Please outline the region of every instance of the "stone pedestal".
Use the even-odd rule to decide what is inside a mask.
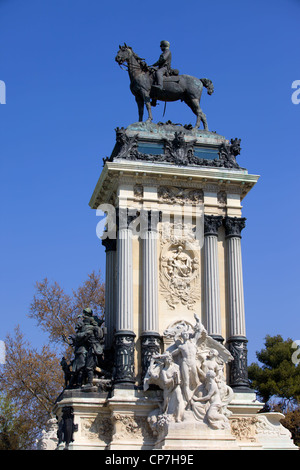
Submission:
[[[191,450],[240,450],[240,448],[235,437],[231,434],[230,430],[213,430],[203,423],[185,422],[179,423],[171,423],[168,430],[167,434],[162,436],[158,436],[154,449],[159,450],[176,450],[180,449]]]
[[[262,408],[262,404],[256,401],[255,393],[236,394],[228,408],[232,413],[229,419],[230,423],[230,430],[215,430],[202,423],[191,421],[188,415],[182,423],[170,423],[167,434],[154,434],[149,423],[149,417],[162,401],[162,392],[158,390],[145,391],[129,389],[117,389],[110,393],[87,393],[79,391],[65,391],[61,400],[57,402],[54,408],[55,415],[61,420],[62,411],[65,406],[72,407],[76,429],[73,435],[73,440],[69,446],[69,450],[161,450],[299,450],[294,444],[289,431],[280,424],[280,420],[284,416],[279,413],[257,413]],[[43,436],[40,449],[53,450],[57,444],[57,439],[53,439],[51,435],[48,440]],[[65,443],[61,442],[57,448],[62,451],[65,447]]]
[[[114,350],[114,368],[109,391],[89,392],[66,390],[56,404],[55,411],[60,420],[65,406],[72,407],[75,427],[70,449],[90,448],[115,450],[160,449],[166,450],[295,448],[288,433],[279,422],[279,414],[257,414],[263,405],[257,402],[254,392],[250,390],[247,374],[247,345],[243,282],[241,232],[246,223],[242,215],[242,201],[258,180],[258,176],[250,174],[238,165],[239,139],[229,140],[218,134],[170,124],[135,123],[126,129],[117,129],[117,140],[111,156],[105,160],[103,169],[90,201],[90,208],[111,212],[106,229],[109,237],[104,241],[107,259],[106,278],[106,311],[107,347]]]

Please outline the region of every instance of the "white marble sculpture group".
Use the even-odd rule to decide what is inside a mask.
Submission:
[[[158,354],[152,357],[144,382],[144,389],[147,390],[151,384],[158,385],[163,391],[163,401],[159,409],[154,410],[148,417],[148,421],[154,433],[158,434],[167,430],[169,423],[179,423],[183,421],[189,421],[200,422],[215,430],[230,428],[228,417],[230,413],[227,406],[233,398],[233,391],[226,383],[224,372],[224,365],[233,359],[227,349],[220,343],[210,337],[195,313],[196,324],[193,326],[185,321],[177,322],[164,332],[164,336],[174,341],[163,354]]]

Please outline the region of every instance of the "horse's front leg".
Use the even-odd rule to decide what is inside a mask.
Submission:
[[[148,95],[144,96],[144,100],[146,107],[146,108],[148,112],[148,117],[147,122],[152,122],[153,119],[152,114],[150,99],[150,97],[151,96]]]
[[[139,122],[141,122],[143,121],[144,105],[144,101],[143,97],[139,96],[135,96],[135,99],[137,103],[138,107]]]

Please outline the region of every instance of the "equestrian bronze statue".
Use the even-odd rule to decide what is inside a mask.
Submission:
[[[162,53],[157,63],[152,66],[148,66],[144,59],[140,58],[128,45],[119,46],[119,50],[115,58],[116,61],[120,66],[126,62],[130,79],[130,87],[131,91],[135,97],[138,107],[139,121],[143,121],[144,104],[148,112],[148,117],[147,122],[153,121],[151,106],[155,106],[157,100],[165,102],[170,102],[180,100],[186,103],[197,117],[195,128],[199,128],[202,120],[204,130],[208,130],[206,117],[200,107],[200,103],[203,87],[207,88],[207,92],[210,96],[214,90],[212,81],[206,78],[199,79],[195,77],[187,75],[179,75],[177,71],[170,68],[170,60],[169,43],[162,40],[161,45]]]

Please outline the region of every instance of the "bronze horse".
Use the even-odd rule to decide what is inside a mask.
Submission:
[[[138,56],[130,47],[125,44],[123,46],[119,46],[119,50],[115,58],[116,62],[120,65],[127,63],[128,71],[130,79],[130,87],[131,91],[135,97],[138,106],[139,122],[143,121],[144,105],[146,105],[148,116],[147,122],[153,121],[151,107],[151,99],[167,102],[180,100],[186,103],[197,117],[195,128],[199,128],[201,121],[203,122],[204,130],[208,130],[206,118],[200,107],[200,102],[203,86],[207,88],[207,92],[210,96],[214,90],[213,84],[211,80],[205,78],[199,79],[195,77],[187,75],[172,75],[164,78],[162,91],[156,87],[151,87],[154,83],[155,79],[154,69],[148,66],[145,61]]]

